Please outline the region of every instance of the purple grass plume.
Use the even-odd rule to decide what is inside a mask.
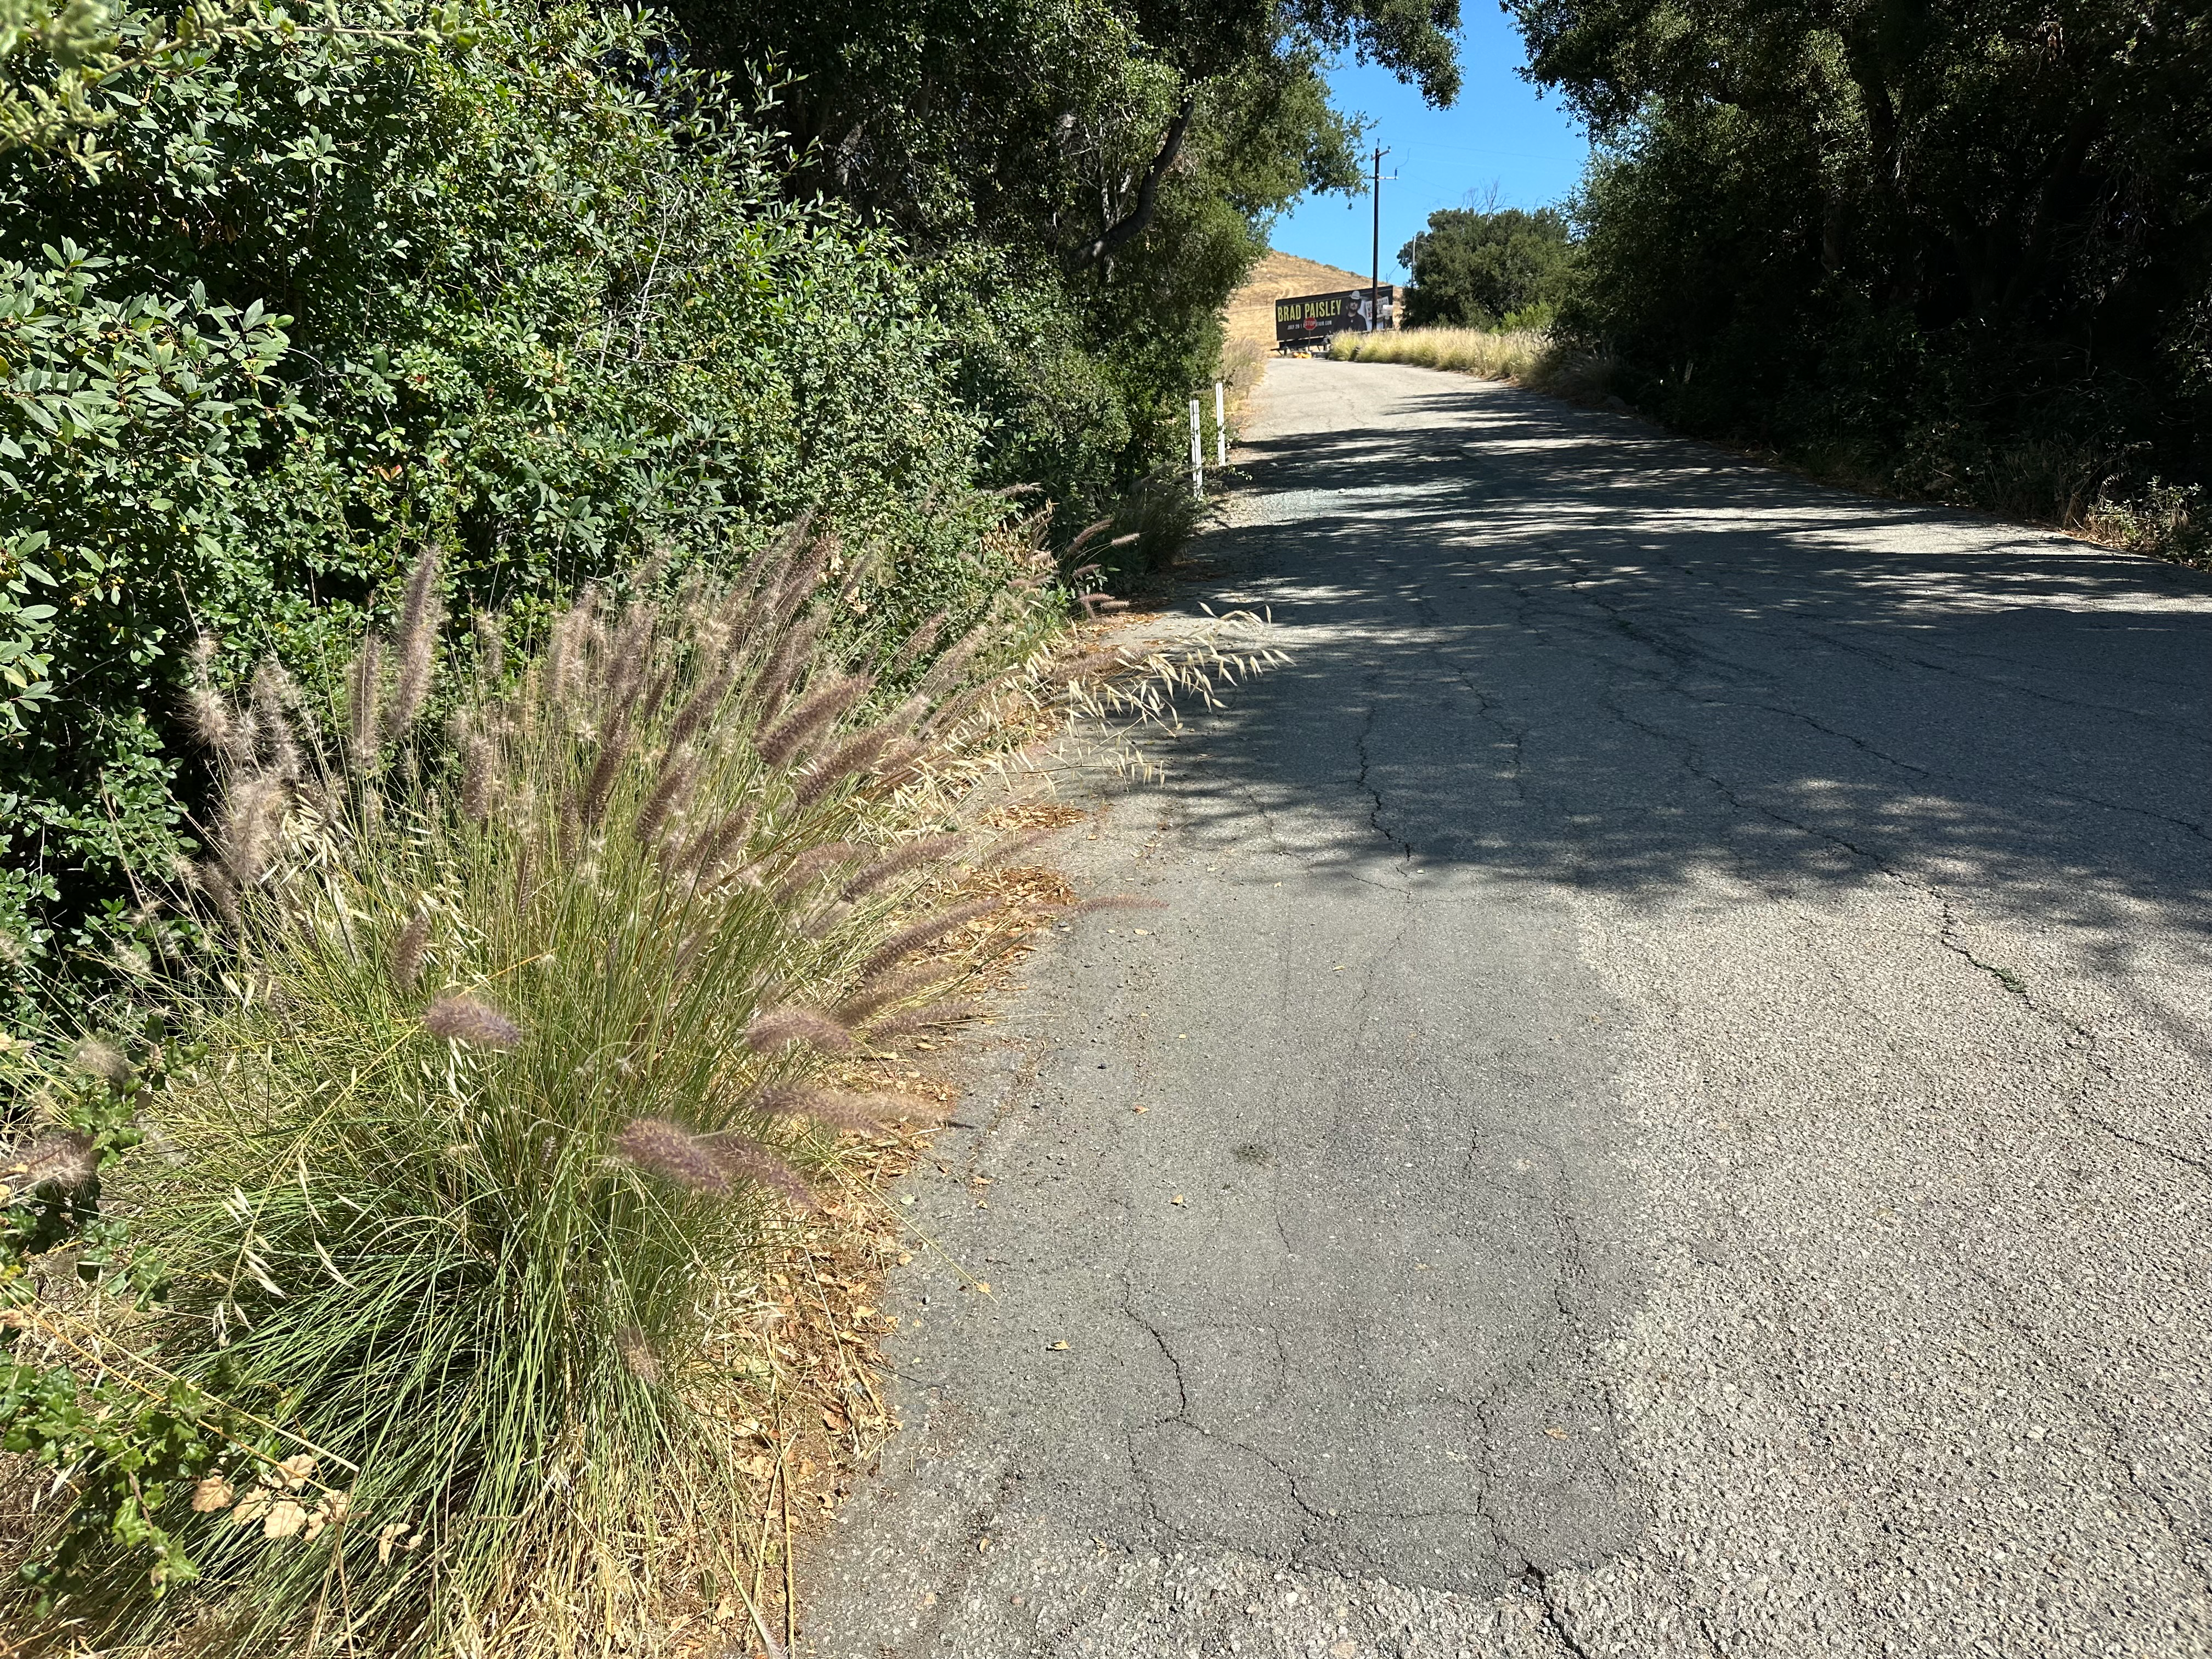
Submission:
[[[978,869],[1000,868],[1040,845],[1055,834],[1060,826],[1044,826],[1028,830],[1004,838],[989,848],[977,862]]]
[[[365,770],[371,767],[378,748],[382,690],[382,643],[375,635],[364,637],[346,672],[349,723],[348,746],[354,766]]]
[[[783,765],[825,727],[839,718],[873,687],[873,677],[866,674],[839,678],[810,692],[781,720],[758,738],[755,749],[771,765]]]
[[[957,833],[917,839],[897,846],[881,859],[857,873],[839,895],[848,902],[866,895],[908,871],[926,864],[948,860],[962,849],[968,837]]]
[[[624,1368],[641,1382],[649,1385],[657,1384],[662,1380],[663,1371],[659,1360],[641,1328],[633,1323],[623,1327],[616,1334],[615,1345]]]
[[[688,757],[672,752],[664,758],[653,788],[638,811],[633,823],[633,833],[639,845],[649,845],[654,842],[672,808],[681,800],[696,776],[696,767]]]
[[[989,1011],[985,1004],[972,1000],[928,1004],[916,1008],[894,1012],[866,1026],[866,1039],[873,1043],[983,1016]]]
[[[665,1118],[641,1118],[630,1122],[616,1136],[611,1150],[618,1158],[696,1193],[727,1197],[739,1180],[777,1190],[805,1211],[817,1207],[807,1185],[790,1166],[762,1145],[744,1136],[726,1133],[710,1136],[693,1133]]]
[[[799,812],[808,811],[830,792],[866,769],[875,762],[893,738],[891,729],[879,726],[855,734],[826,757],[799,781],[794,792],[794,805]]]
[[[664,1118],[641,1118],[628,1124],[615,1138],[612,1150],[621,1159],[694,1192],[727,1195],[732,1187],[730,1174],[712,1142]]]
[[[802,1041],[826,1052],[841,1052],[852,1047],[852,1035],[842,1024],[819,1010],[792,1006],[762,1012],[749,1024],[744,1037],[748,1047],[759,1053],[777,1050]]]
[[[298,781],[304,770],[304,757],[294,728],[290,710],[299,699],[296,686],[272,653],[261,659],[251,683],[250,697],[256,730],[271,772],[289,781]]]
[[[251,886],[261,880],[276,857],[291,794],[284,781],[270,774],[257,774],[240,780],[227,791],[214,842],[222,868],[239,887]]]
[[[778,878],[775,892],[780,901],[788,902],[835,866],[854,861],[862,856],[865,849],[841,841],[812,848],[793,859]]]
[[[814,1213],[820,1207],[807,1183],[789,1164],[757,1141],[732,1133],[716,1136],[714,1148],[723,1167],[731,1176],[778,1192],[804,1213]]]
[[[684,862],[701,878],[712,878],[730,857],[742,849],[755,815],[756,803],[749,799],[700,833]]]
[[[522,1027],[508,1016],[479,998],[461,994],[441,997],[424,1011],[422,1023],[428,1034],[477,1048],[509,1050],[520,1043],[525,1034]]]
[[[772,1117],[808,1119],[836,1129],[868,1134],[879,1133],[888,1121],[919,1117],[929,1109],[927,1103],[908,1097],[889,1094],[864,1094],[812,1086],[799,1085],[768,1090],[754,1103],[754,1110]]]
[[[678,709],[665,740],[670,752],[683,748],[718,712],[735,681],[738,667],[732,657],[727,657],[705,676]]]
[[[471,732],[462,744],[462,781],[460,797],[461,811],[470,821],[481,823],[488,820],[493,808],[495,747],[491,738],[480,732]]]
[[[827,623],[823,617],[809,617],[780,639],[774,647],[752,689],[750,698],[755,714],[763,724],[773,722],[782,708],[792,684],[804,665],[812,659],[815,647]]]
[[[939,986],[952,976],[953,969],[947,964],[925,963],[880,974],[869,981],[835,1010],[836,1018],[849,1027],[858,1027],[881,1010]]]
[[[191,665],[190,680],[184,695],[184,708],[196,740],[207,749],[236,759],[234,750],[238,722],[230,702],[214,687],[212,664],[219,642],[215,635],[203,632],[197,636],[189,653]]]
[[[443,609],[437,594],[438,559],[434,551],[426,550],[417,560],[410,577],[393,643],[398,662],[392,696],[384,711],[383,734],[387,739],[404,735],[419,714],[428,697],[434,670],[437,640],[443,621]]]
[[[386,959],[393,987],[402,991],[411,991],[419,981],[429,938],[430,917],[427,911],[417,910],[393,939]]]
[[[920,623],[902,645],[893,658],[887,672],[894,677],[901,675],[923,657],[933,647],[950,621],[949,613],[939,610]]]
[[[957,905],[923,918],[893,935],[862,963],[857,978],[865,982],[908,956],[981,917],[1004,908],[1003,899],[984,897]]]
[[[586,829],[595,829],[605,814],[623,767],[632,751],[632,743],[620,720],[613,730],[608,732],[600,744],[592,767],[585,781],[577,804],[580,820]]]
[[[481,681],[487,685],[495,685],[501,679],[506,671],[507,648],[504,617],[495,612],[478,609],[473,615],[472,623],[477,656],[477,671]]]

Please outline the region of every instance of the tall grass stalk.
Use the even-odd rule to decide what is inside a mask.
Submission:
[[[834,648],[824,545],[795,536],[734,582],[696,582],[671,599],[588,592],[552,625],[542,650],[460,690],[442,743],[410,722],[436,698],[434,572],[418,571],[398,637],[364,647],[326,738],[272,686],[242,705],[199,690],[223,782],[198,884],[230,941],[222,988],[194,1012],[210,1059],[164,1096],[155,1129],[166,1156],[143,1161],[126,1195],[176,1276],[168,1313],[139,1334],[155,1360],[322,1452],[313,1535],[272,1530],[260,1508],[216,1502],[196,1517],[168,1503],[204,1577],[155,1601],[122,1560],[105,1591],[70,1608],[81,1639],[213,1646],[231,1656],[332,1650],[491,1656],[655,1650],[673,1602],[742,1595],[744,1479],[732,1462],[731,1420],[767,1361],[750,1320],[761,1264],[807,1204],[808,1176],[842,1129],[910,1112],[907,1101],[793,1090],[875,1020],[908,1023],[954,971],[909,962],[974,913],[938,905],[948,858],[975,843],[948,836],[951,784],[979,762],[994,697],[1021,696],[1037,611],[1013,597],[901,702]]]

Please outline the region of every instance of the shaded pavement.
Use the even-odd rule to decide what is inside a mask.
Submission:
[[[902,1433],[811,1562],[811,1650],[836,1659],[1048,1655],[2169,1655],[2212,1652],[2212,1304],[2204,1282],[2212,1221],[2212,579],[1966,515],[1824,491],[1620,418],[1466,379],[1389,366],[1291,362],[1270,368],[1243,455],[1253,484],[1201,551],[1222,573],[1207,601],[1268,607],[1291,659],[1165,750],[1166,782],[1115,789],[1054,853],[1092,890],[1140,893],[1166,908],[1085,915],[1030,963],[1027,992],[981,1037],[971,1099],[905,1212],[930,1241],[894,1290]]]

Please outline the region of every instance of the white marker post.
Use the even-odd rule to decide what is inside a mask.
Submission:
[[[1214,383],[1214,406],[1216,429],[1216,465],[1218,469],[1226,470],[1226,448],[1224,385],[1219,380]]]
[[[1193,492],[1195,499],[1204,499],[1203,464],[1200,404],[1199,398],[1193,397],[1189,401],[1190,434],[1190,459]]]

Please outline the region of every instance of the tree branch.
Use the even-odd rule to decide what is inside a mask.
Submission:
[[[1143,233],[1156,210],[1158,185],[1176,160],[1194,112],[1194,98],[1187,98],[1171,123],[1160,149],[1143,177],[1133,209],[1121,220],[1109,226],[1099,237],[1072,252],[1067,258],[1070,269],[1080,269],[1104,258],[1115,249]]]

